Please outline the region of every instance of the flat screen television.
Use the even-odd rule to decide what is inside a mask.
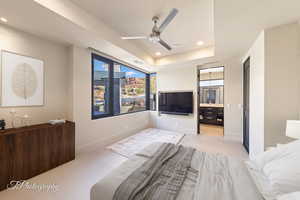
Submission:
[[[193,92],[167,92],[165,93],[159,93],[159,110],[161,113],[172,114],[185,115],[192,114],[193,112]]]

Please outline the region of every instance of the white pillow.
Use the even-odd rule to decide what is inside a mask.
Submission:
[[[296,141],[283,145],[281,145],[273,149],[260,154],[261,155],[256,156],[249,160],[252,168],[260,171],[263,170],[263,169],[266,164],[278,159],[285,157],[291,153],[296,152],[300,152],[300,140],[296,140]]]
[[[297,191],[300,191],[300,140],[299,140],[286,144],[265,152],[261,154],[246,162],[248,168],[252,170],[252,175],[255,174],[255,181],[258,188],[266,200],[273,199],[279,195],[280,195]]]
[[[296,192],[287,194],[277,197],[277,200],[299,200],[300,198],[300,191],[298,192]]]

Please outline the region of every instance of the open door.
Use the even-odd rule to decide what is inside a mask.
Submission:
[[[198,133],[206,135],[215,136],[224,136],[224,66],[217,67],[203,68],[198,69]]]

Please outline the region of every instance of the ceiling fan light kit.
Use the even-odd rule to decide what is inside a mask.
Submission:
[[[174,8],[173,8],[169,14],[159,27],[158,26],[157,24],[159,20],[160,19],[156,16],[153,17],[152,20],[154,24],[153,29],[152,27],[152,32],[149,37],[145,36],[124,37],[121,37],[122,39],[127,40],[146,39],[153,43],[162,45],[165,48],[170,51],[172,49],[165,41],[161,39],[160,35],[171,22],[174,19],[178,12],[178,9]]]

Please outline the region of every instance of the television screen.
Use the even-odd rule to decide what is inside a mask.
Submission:
[[[159,96],[159,111],[163,113],[183,114],[188,114],[193,113],[193,92],[171,92],[169,93],[160,93]]]

